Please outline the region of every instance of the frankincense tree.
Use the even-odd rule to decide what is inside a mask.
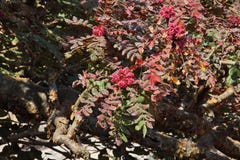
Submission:
[[[109,139],[116,147],[121,148],[122,154],[126,153],[126,147],[131,145],[131,142],[138,142],[144,147],[149,147],[161,157],[172,157],[202,159],[227,159],[240,157],[240,117],[239,113],[240,109],[239,85],[240,77],[239,61],[240,53],[240,2],[231,0],[98,0],[98,6],[85,15],[91,15],[89,19],[80,18],[76,15],[70,15],[64,21],[67,27],[72,25],[85,32],[78,35],[67,36],[60,41],[64,48],[64,53],[58,59],[54,74],[54,80],[50,79],[48,84],[50,89],[48,103],[52,112],[47,115],[49,123],[48,127],[49,135],[55,143],[66,145],[75,155],[89,156],[88,152],[75,140],[78,133],[87,132],[101,136],[104,131],[104,136],[109,135]],[[62,88],[58,87],[60,80],[64,81],[65,73],[78,74],[78,78],[72,81],[75,102],[69,103],[63,103]],[[67,108],[59,107],[63,104],[67,105],[69,114],[65,114]],[[93,120],[94,126],[86,124]],[[0,17],[5,17],[1,11]],[[57,56],[55,51],[53,57]],[[95,127],[100,130],[93,129]]]

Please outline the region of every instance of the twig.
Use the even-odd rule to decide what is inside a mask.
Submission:
[[[234,94],[234,87],[232,86],[230,86],[227,90],[220,95],[216,97],[214,97],[212,98],[202,105],[202,106],[208,108],[206,107],[210,107],[213,106],[221,102]]]
[[[221,63],[219,64],[232,65],[240,66],[240,61],[235,61],[227,60],[223,60],[219,62]]]
[[[231,156],[231,157],[238,158],[240,157],[240,142],[228,136],[227,137],[216,143],[216,148],[223,152],[224,153]]]
[[[74,105],[71,106],[73,112],[75,112],[78,108],[78,107],[83,99],[83,98],[88,91],[93,87],[91,85],[87,87],[79,96]]]

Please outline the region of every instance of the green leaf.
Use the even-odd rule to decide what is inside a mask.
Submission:
[[[231,76],[239,70],[235,67],[231,67],[233,68],[230,68],[229,73],[230,77]]]
[[[143,137],[144,139],[147,133],[147,128],[145,124],[143,127],[143,131],[142,129],[143,133]]]
[[[119,133],[120,138],[126,143],[127,141],[128,143],[128,140],[124,133]]]
[[[122,119],[122,123],[124,126],[128,126],[133,125],[133,122],[135,121],[129,120],[125,120],[127,119],[123,120]]]
[[[100,93],[98,91],[96,88],[92,88],[91,92],[94,96],[98,97],[102,97],[104,96]]]
[[[68,59],[72,57],[75,53],[75,52],[70,51],[65,53],[64,54],[65,58]]]
[[[116,134],[112,131],[109,131],[109,135],[112,136]]]
[[[95,80],[94,85],[97,85],[100,89],[104,89],[105,87],[105,83],[102,81],[96,81]]]
[[[226,79],[226,84],[229,85],[230,85],[236,82],[240,77],[240,69],[238,69],[238,68],[234,66],[235,67],[232,67],[230,68],[228,73],[229,73],[228,77]]]
[[[11,41],[12,45],[15,45],[13,46],[17,45],[18,41],[19,43],[19,40],[16,36],[12,41],[12,43]]]
[[[136,132],[137,131],[141,130],[143,126],[145,123],[144,119],[143,121],[142,119],[135,127]]]
[[[226,83],[228,86],[234,83],[235,82],[230,75],[229,75],[226,80]]]
[[[137,116],[139,117],[133,121],[136,123],[139,123],[142,119],[143,115],[139,115],[141,116]]]
[[[139,103],[143,103],[145,99],[144,96],[138,96],[137,101]]]

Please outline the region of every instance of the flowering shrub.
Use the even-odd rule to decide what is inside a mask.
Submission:
[[[199,100],[200,95],[204,95],[203,100],[211,99],[210,93],[220,93],[224,88],[216,88],[217,84],[221,81],[218,76],[227,73],[221,73],[217,67],[222,67],[217,64],[220,60],[233,60],[235,55],[233,52],[239,50],[239,45],[235,47],[231,46],[231,43],[239,40],[238,36],[240,32],[236,27],[239,23],[239,16],[231,15],[227,20],[234,25],[230,26],[224,20],[215,15],[213,11],[208,9],[202,1],[194,0],[188,0],[184,1],[178,0],[173,1],[169,0],[123,0],[119,1],[109,0],[99,0],[99,5],[96,11],[96,22],[102,25],[93,27],[93,37],[83,37],[76,41],[72,41],[74,50],[78,47],[87,49],[90,58],[97,53],[98,66],[93,62],[95,67],[91,67],[87,72],[96,72],[98,77],[93,79],[85,75],[81,75],[82,78],[78,82],[84,87],[89,88],[89,95],[84,98],[86,103],[80,110],[87,115],[91,114],[91,106],[95,106],[96,103],[100,103],[101,107],[97,109],[102,113],[97,116],[99,126],[110,129],[110,133],[115,139],[117,144],[121,144],[121,141],[128,142],[127,136],[131,135],[130,128],[134,126],[136,131],[142,130],[142,133],[145,138],[148,129],[153,128],[155,120],[159,118],[156,111],[160,104],[166,104],[176,108],[183,108],[187,111],[196,114],[204,114],[202,100]],[[232,75],[240,70],[235,68],[230,74],[226,84],[231,85],[239,81],[239,76],[236,80],[231,79]],[[218,26],[219,23],[223,23],[223,26]],[[221,56],[215,56],[216,52]],[[229,14],[222,12],[221,15]],[[104,35],[103,39],[98,38]],[[101,52],[97,51],[101,48]]]

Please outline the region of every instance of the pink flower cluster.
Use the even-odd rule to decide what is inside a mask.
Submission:
[[[169,25],[168,29],[167,30],[167,34],[168,34],[167,38],[170,39],[174,39],[172,38],[178,39],[182,38],[185,33],[186,32],[185,27],[183,23],[170,22]]]
[[[174,7],[173,5],[169,5],[171,6],[166,6],[162,7],[160,11],[159,10],[159,14],[163,16],[164,18],[168,18],[168,19],[174,16],[175,16]]]
[[[135,81],[133,72],[127,67],[126,67],[122,69],[120,69],[118,70],[111,75],[111,79],[112,77],[111,82],[113,83],[117,83],[117,85],[121,88],[125,88],[129,85],[133,84],[134,82]]]
[[[157,0],[157,2],[161,3],[165,0]]]
[[[99,25],[97,26],[93,26],[92,30],[92,34],[96,36],[103,36],[103,35],[105,31],[105,27],[103,25]]]
[[[239,26],[240,24],[240,16],[235,15],[231,15],[228,17],[228,21],[234,25],[235,26]]]

